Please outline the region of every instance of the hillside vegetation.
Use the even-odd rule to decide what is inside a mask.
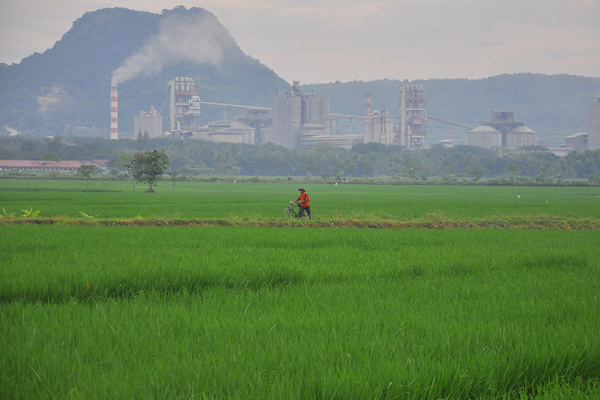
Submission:
[[[217,102],[248,103],[260,106],[270,106],[272,95],[288,85],[271,70],[242,52],[226,29],[219,23],[214,15],[203,9],[178,7],[159,14],[134,11],[121,8],[104,9],[84,14],[52,49],[26,58],[19,64],[2,65],[0,71],[0,127],[8,126],[34,136],[57,135],[80,135],[108,137],[110,122],[110,88],[112,73],[124,63],[127,58],[141,49],[151,36],[159,33],[162,21],[176,18],[201,21],[215,31],[213,45],[223,52],[220,62],[199,64],[175,57],[164,64],[163,70],[152,73],[142,73],[119,85],[119,126],[123,133],[130,131],[133,138],[133,117],[153,105],[160,110],[168,94],[167,80],[179,76],[188,76],[197,80],[203,99]],[[207,109],[204,116],[208,121],[221,118],[221,111]],[[178,43],[177,46],[187,46],[191,43]],[[191,37],[189,41],[198,40]]]
[[[582,179],[591,184],[600,184],[600,151],[573,152],[564,157],[559,157],[539,146],[531,146],[516,150],[501,151],[470,146],[459,146],[448,148],[438,145],[416,150],[407,151],[400,146],[388,146],[375,143],[357,144],[351,149],[343,149],[328,145],[320,145],[313,148],[289,149],[271,144],[251,145],[207,142],[198,140],[160,139],[118,140],[56,137],[52,139],[0,138],[0,159],[16,159],[39,160],[51,156],[58,159],[87,161],[97,159],[108,160],[109,173],[116,175],[121,171],[118,162],[122,156],[131,156],[141,150],[165,150],[171,161],[170,167],[182,176],[210,177],[253,176],[298,176],[307,178],[318,177],[325,182],[334,181],[342,182],[352,178],[366,179],[384,176],[399,182],[413,181],[426,182],[432,177],[449,182],[479,181],[484,178],[503,179],[497,183],[510,184],[565,184],[567,179]]]

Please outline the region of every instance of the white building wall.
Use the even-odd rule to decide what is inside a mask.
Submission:
[[[299,96],[280,96],[273,99],[273,126],[269,141],[273,142],[274,144],[281,145],[287,148],[296,148],[300,147],[300,133],[302,110],[302,98]]]
[[[141,115],[134,117],[134,139],[141,131],[142,135],[147,131],[150,138],[162,137],[162,116],[159,115],[155,116],[149,116]]]
[[[393,139],[395,134],[392,120],[388,113],[375,112],[365,119],[364,140],[365,143],[375,142],[388,145],[393,143]]]

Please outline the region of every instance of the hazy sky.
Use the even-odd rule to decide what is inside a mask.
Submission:
[[[73,22],[86,12],[108,7],[120,7],[157,13],[176,6],[201,7],[211,11],[230,32],[245,53],[259,60],[287,81],[299,80],[303,83],[327,83],[337,81],[388,79],[466,78],[477,79],[504,73],[529,72],[551,74],[561,73],[596,77],[600,77],[600,0],[377,0],[373,1],[337,0],[215,0],[194,1],[177,0],[0,0],[0,63],[19,63],[22,58],[51,48],[71,27]]]

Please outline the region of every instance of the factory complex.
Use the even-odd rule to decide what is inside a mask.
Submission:
[[[409,85],[399,88],[398,115],[393,115],[385,110],[373,110],[371,106],[371,94],[366,92],[365,115],[347,115],[330,113],[330,100],[321,92],[305,93],[298,81],[294,81],[289,91],[280,91],[273,101],[273,108],[201,101],[194,78],[179,77],[169,81],[169,130],[164,133],[162,116],[154,107],[134,117],[134,137],[141,134],[151,137],[169,136],[218,142],[252,144],[274,143],[290,149],[313,146],[319,143],[328,143],[345,148],[351,148],[354,143],[375,143],[400,145],[409,149],[427,146],[427,119],[457,126],[467,130],[466,144],[486,148],[515,148],[537,144],[537,133],[514,119],[514,111],[492,111],[490,120],[482,121],[481,125],[474,127],[428,115],[426,94],[422,85]],[[588,132],[567,136],[563,145],[556,153],[600,149],[600,98],[596,98],[588,107]],[[236,116],[233,121],[222,120],[203,125],[199,123],[202,105],[225,107],[241,109],[241,115]],[[111,139],[118,139],[118,87],[111,86]],[[343,133],[339,126],[340,120],[349,120],[350,129]],[[352,127],[352,121],[359,121],[358,126]]]

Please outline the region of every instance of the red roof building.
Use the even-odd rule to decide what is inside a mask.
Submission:
[[[0,160],[0,171],[47,171],[70,172],[76,172],[81,165],[95,165],[100,167],[108,165],[107,164],[106,160],[82,161],[59,161],[61,162],[54,161],[20,160]]]

